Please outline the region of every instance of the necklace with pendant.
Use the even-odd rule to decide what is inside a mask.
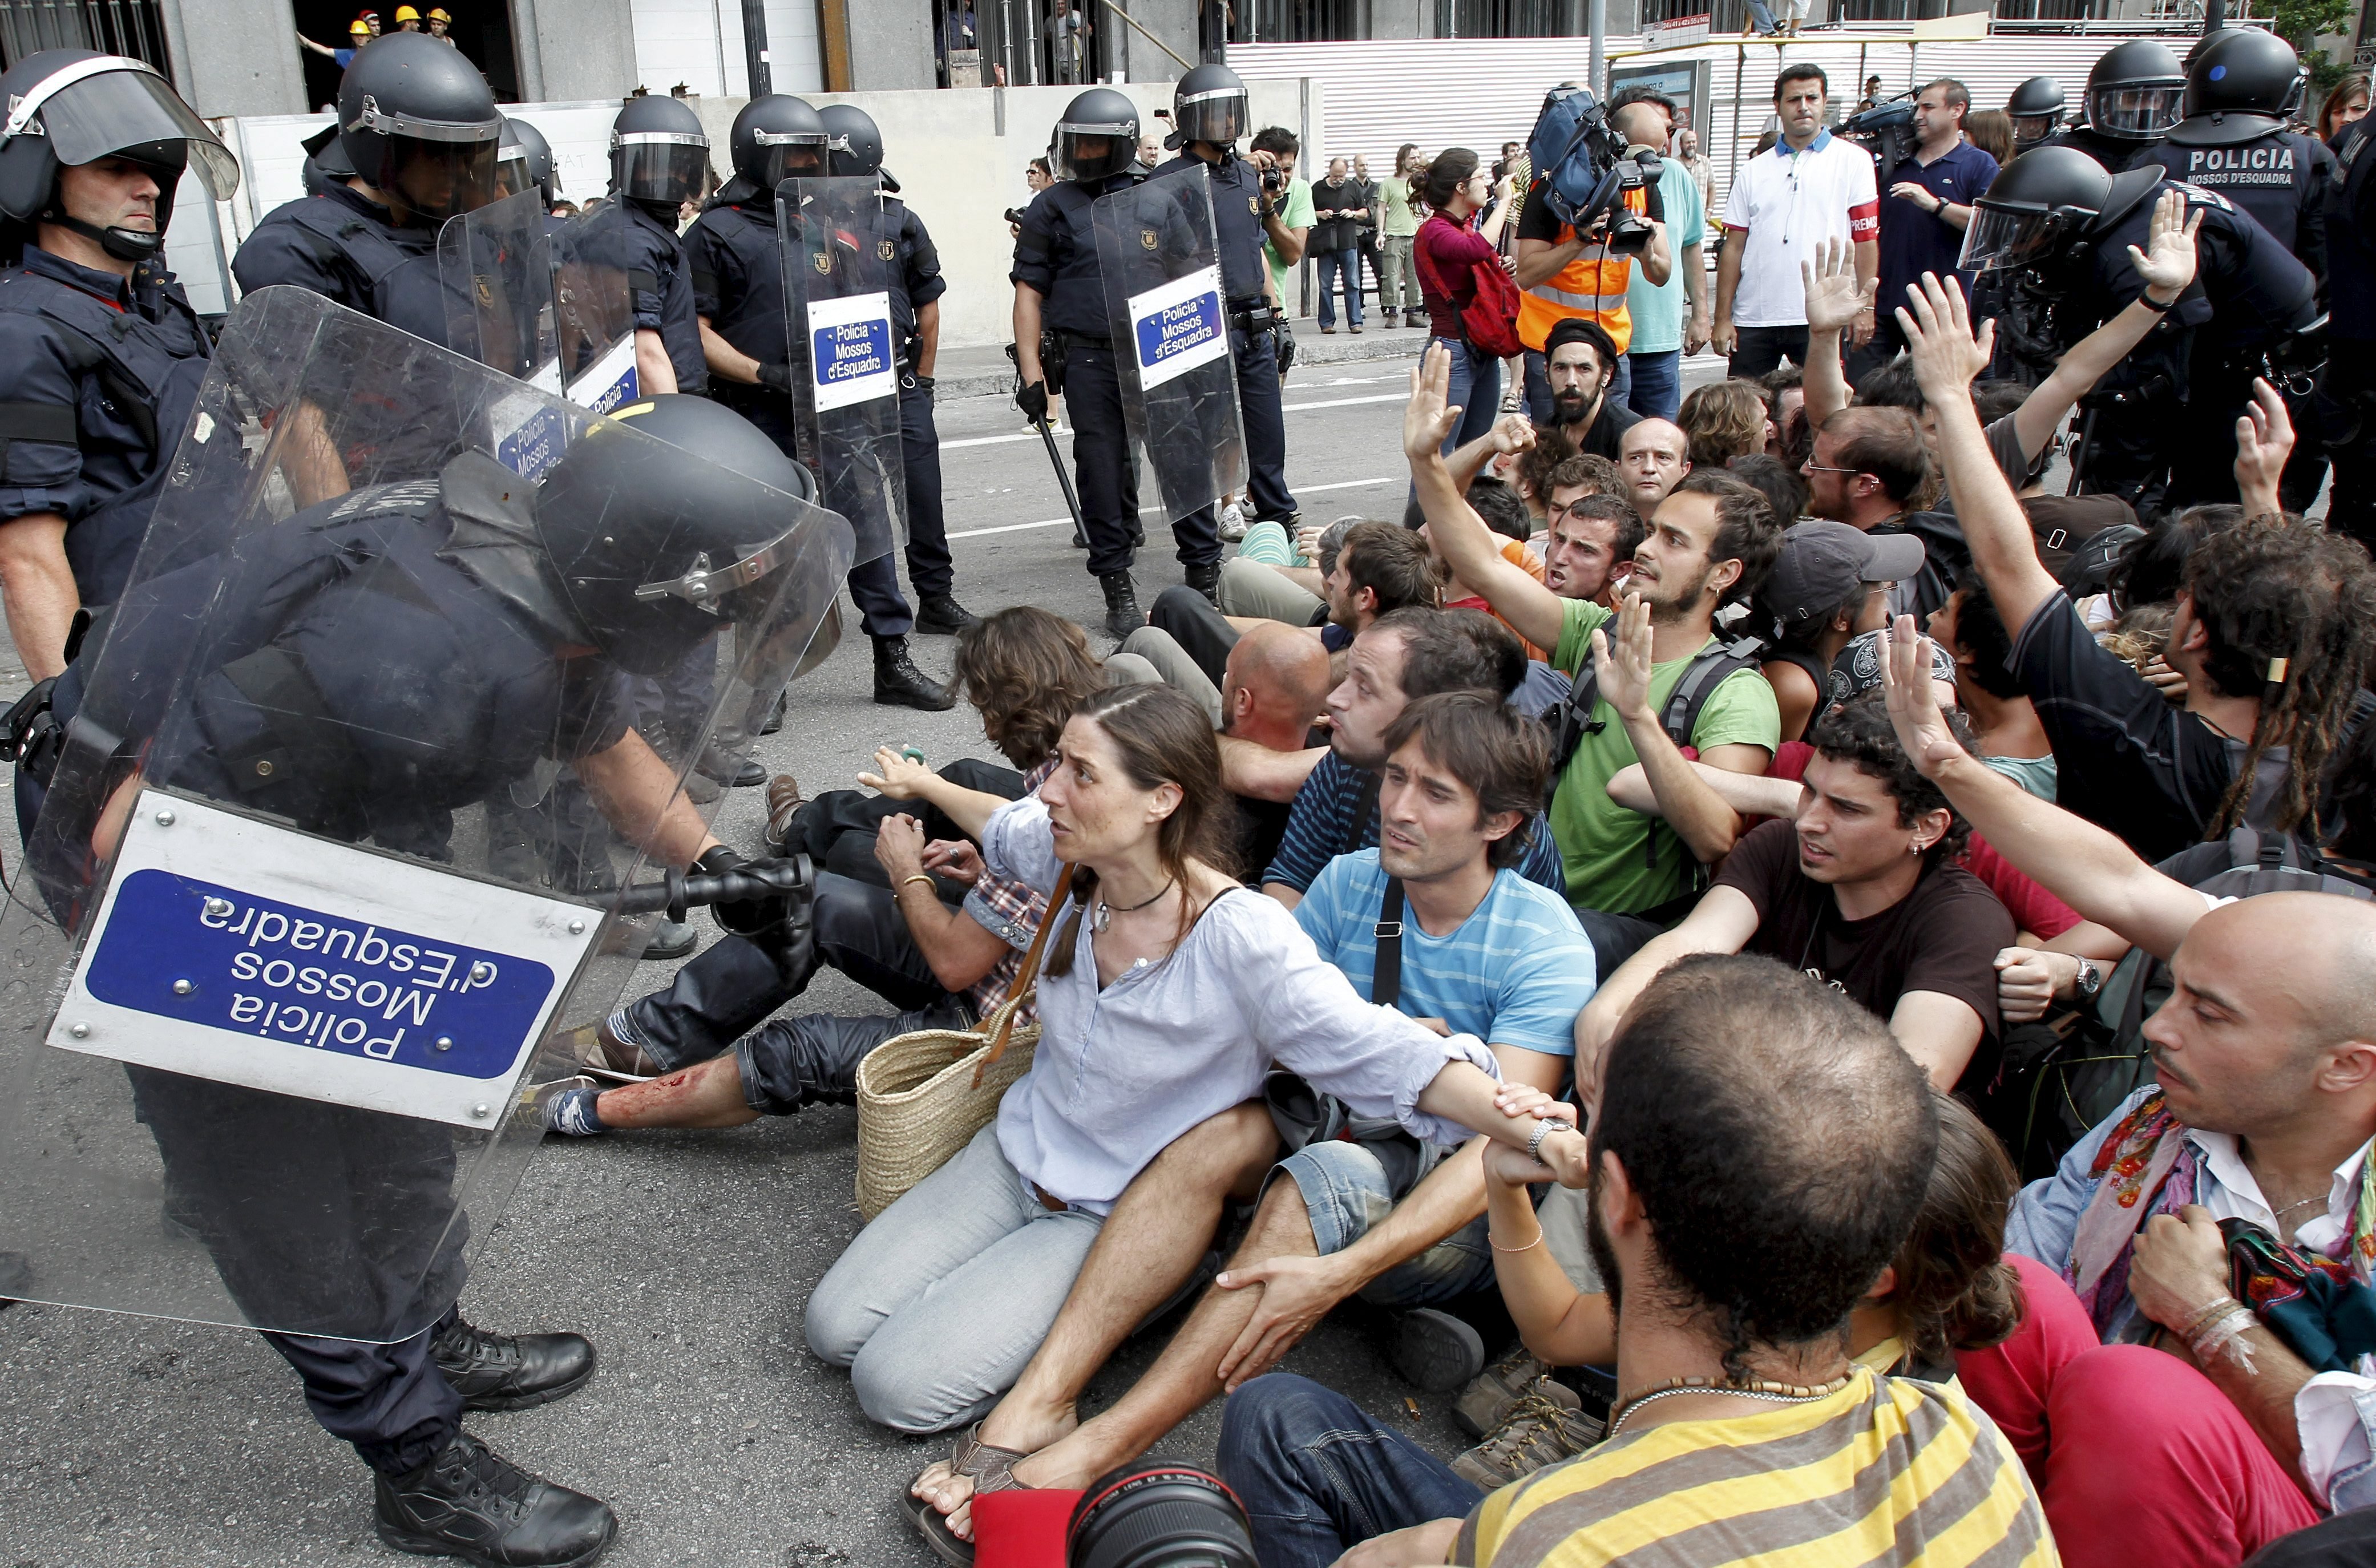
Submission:
[[[1170,892],[1174,883],[1168,880],[1151,897],[1131,906],[1116,907],[1101,898],[1092,920],[1093,931],[1101,933],[1108,931],[1113,913],[1132,913],[1148,907]]]

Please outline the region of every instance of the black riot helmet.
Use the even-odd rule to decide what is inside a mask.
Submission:
[[[850,104],[832,104],[818,113],[826,135],[830,173],[836,177],[863,177],[880,173],[883,159],[883,144],[879,127],[864,110]]]
[[[1137,108],[1127,95],[1111,87],[1097,87],[1077,94],[1052,130],[1049,151],[1050,170],[1055,181],[1094,182],[1127,171],[1135,161],[1140,123]]]
[[[672,227],[678,207],[703,195],[708,168],[708,141],[697,113],[688,103],[670,96],[646,95],[628,99],[614,121],[610,143],[612,194],[618,198],[666,208]]]
[[[786,497],[812,501],[815,491],[810,474],[744,418],[713,400],[693,395],[665,395],[627,404],[582,432],[539,482],[534,507],[539,538],[572,610],[595,644],[620,667],[636,674],[664,671],[722,625],[764,611],[774,597],[799,511]],[[631,428],[667,444],[671,453],[627,434]]]
[[[2035,267],[2060,254],[2067,255],[2108,205],[2113,179],[2096,160],[2074,147],[2048,145],[2018,156],[1996,175],[1985,194],[1977,198],[1956,267],[1973,271],[2014,270]]]
[[[506,117],[504,122],[496,169],[496,181],[499,196],[507,196],[533,188],[539,191],[548,209],[560,194],[555,177],[553,157],[545,137],[527,121]]]
[[[2089,71],[2085,106],[2088,126],[2098,135],[2113,139],[2144,142],[2160,139],[2179,119],[2186,77],[2177,55],[2159,42],[2139,39],[2121,43],[2103,54]]]
[[[2049,75],[2030,77],[2016,86],[2004,109],[2013,125],[2014,149],[2017,155],[2037,146],[2061,126],[2067,110],[2066,95],[2059,80]]]
[[[2307,80],[2295,50],[2283,40],[2257,28],[2227,29],[2205,39],[2190,58],[2181,102],[2182,119],[2168,136],[2174,145],[2210,147],[2239,145],[2282,128],[2301,104]]]
[[[817,110],[803,101],[787,94],[770,94],[753,99],[736,116],[730,133],[730,153],[736,176],[762,190],[770,192],[785,178],[823,176],[826,171],[826,127]]]
[[[1204,141],[1227,149],[1248,132],[1251,121],[1250,102],[1244,81],[1224,65],[1203,64],[1188,71],[1176,82],[1172,133],[1164,145],[1176,151],[1193,142]]]
[[[0,217],[24,223],[50,220],[94,241],[117,260],[139,262],[160,251],[180,175],[194,163],[213,199],[227,199],[237,188],[240,174],[235,160],[153,67],[137,59],[74,49],[36,52],[0,76],[0,102],[6,110],[0,125]],[[58,171],[117,156],[144,167],[159,188],[153,204],[153,230],[104,226],[71,214],[59,205]]]
[[[388,34],[357,53],[342,77],[337,101],[341,143],[357,175],[401,208],[438,221],[470,211],[493,198],[494,166],[504,124],[486,82],[458,51],[425,34]]]

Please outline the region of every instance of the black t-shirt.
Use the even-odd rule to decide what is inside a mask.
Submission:
[[[1982,883],[1958,866],[1942,864],[1926,871],[1905,899],[1878,914],[1853,922],[1841,918],[1831,885],[1810,879],[1800,869],[1794,824],[1779,819],[1765,823],[1741,838],[1715,878],[1715,885],[1736,888],[1756,907],[1761,923],[1743,951],[1772,956],[1825,981],[1885,1020],[1907,991],[1933,992],[1965,1002],[1979,1016],[1986,1038],[1998,1032],[1996,955],[2016,939],[2014,919]]]
[[[1578,453],[1601,456],[1614,461],[1619,457],[1622,435],[1643,418],[1614,398],[1605,396],[1597,416],[1579,437],[1571,427],[1558,426],[1561,434],[1570,438]]]
[[[2221,733],[2198,716],[2170,703],[2126,661],[2099,646],[2064,594],[2057,592],[2042,602],[2014,637],[2009,666],[2026,688],[2061,766],[2057,803],[2123,838],[2144,859],[2156,862],[2200,840],[2235,776],[2238,752]]]

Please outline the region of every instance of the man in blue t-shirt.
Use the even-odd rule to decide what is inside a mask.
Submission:
[[[1886,172],[1882,184],[1875,317],[1879,330],[1848,363],[1852,384],[1867,370],[1886,362],[1905,346],[1895,319],[1895,310],[1907,303],[1907,290],[1927,271],[1946,278],[1959,259],[1975,199],[1983,194],[2000,169],[1994,158],[1964,139],[1963,123],[1969,107],[1968,89],[1957,79],[1941,78],[1927,84],[1917,96],[1913,123],[1918,141],[1913,152]],[[1967,297],[1975,275],[1959,273]]]

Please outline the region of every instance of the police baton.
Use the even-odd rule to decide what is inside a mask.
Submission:
[[[813,881],[808,856],[796,855],[774,859],[744,861],[719,873],[690,873],[671,870],[660,882],[632,885],[619,891],[613,902],[614,913],[628,915],[664,911],[670,921],[682,923],[690,908],[783,898],[801,893]]]
[[[1074,525],[1072,547],[1083,551],[1090,548],[1082,512],[1072,480],[1054,442],[1052,422],[1043,419],[1029,422],[1040,436],[1053,468]],[[1005,348],[1007,356],[1016,368],[1016,391],[1022,388],[1018,352],[1012,343]]]

